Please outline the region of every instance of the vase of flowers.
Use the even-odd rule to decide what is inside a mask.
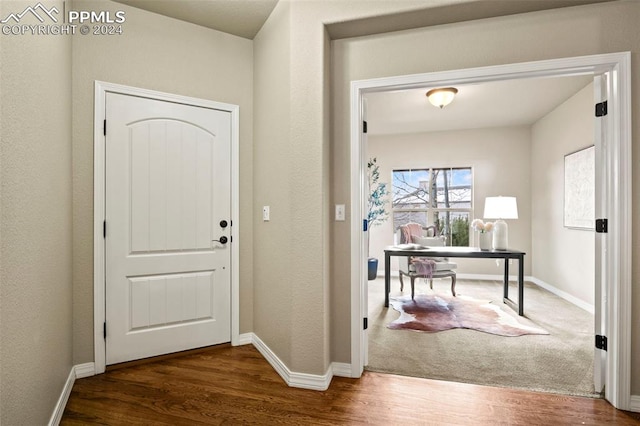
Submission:
[[[479,248],[482,250],[492,250],[492,236],[491,232],[493,229],[494,224],[491,222],[485,222],[480,219],[473,220],[471,225],[473,229],[479,232]]]

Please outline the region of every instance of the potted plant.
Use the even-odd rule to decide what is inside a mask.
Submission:
[[[379,182],[380,176],[378,163],[375,157],[369,160],[367,167],[368,182],[369,186],[367,229],[371,229],[374,226],[380,225],[388,219],[389,215],[386,208],[387,199],[389,194],[387,183],[383,183]],[[378,259],[370,257],[370,239],[367,233],[368,243],[368,279],[373,280],[377,277]]]

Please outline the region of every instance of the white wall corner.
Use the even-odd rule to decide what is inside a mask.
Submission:
[[[630,395],[629,411],[636,412],[640,412],[640,395]]]
[[[292,372],[260,338],[253,333],[252,343],[256,348],[283,379],[288,386],[321,391],[328,389],[330,383],[333,376],[331,365],[325,375],[317,375],[302,373]]]
[[[75,366],[71,368],[71,369],[67,379],[64,385],[60,396],[55,406],[52,414],[48,424],[50,426],[56,426],[60,424],[65,408],[74,384],[76,377]]]

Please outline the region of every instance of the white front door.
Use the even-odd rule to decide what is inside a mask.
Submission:
[[[224,111],[121,94],[106,93],[106,209],[106,365],[230,341],[231,312],[230,305],[230,210],[231,114]]]

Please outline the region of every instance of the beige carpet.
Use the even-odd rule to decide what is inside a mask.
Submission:
[[[386,326],[400,315],[392,307],[384,308],[384,279],[369,282],[369,357],[368,370],[435,379],[524,389],[580,396],[598,397],[593,388],[593,315],[532,284],[525,284],[525,317],[517,317],[522,323],[547,330],[550,335],[527,335],[516,337],[506,337],[465,329],[457,329],[434,333],[418,333],[406,330],[391,330]],[[456,290],[458,294],[481,299],[490,299],[510,315],[518,315],[502,302],[502,283],[495,281],[457,280]],[[416,293],[428,293],[451,294],[445,281],[435,279],[433,291],[421,280],[416,282]],[[392,278],[391,297],[411,293],[406,287],[404,293],[400,293],[398,278]],[[510,290],[511,298],[518,297],[515,283]]]

